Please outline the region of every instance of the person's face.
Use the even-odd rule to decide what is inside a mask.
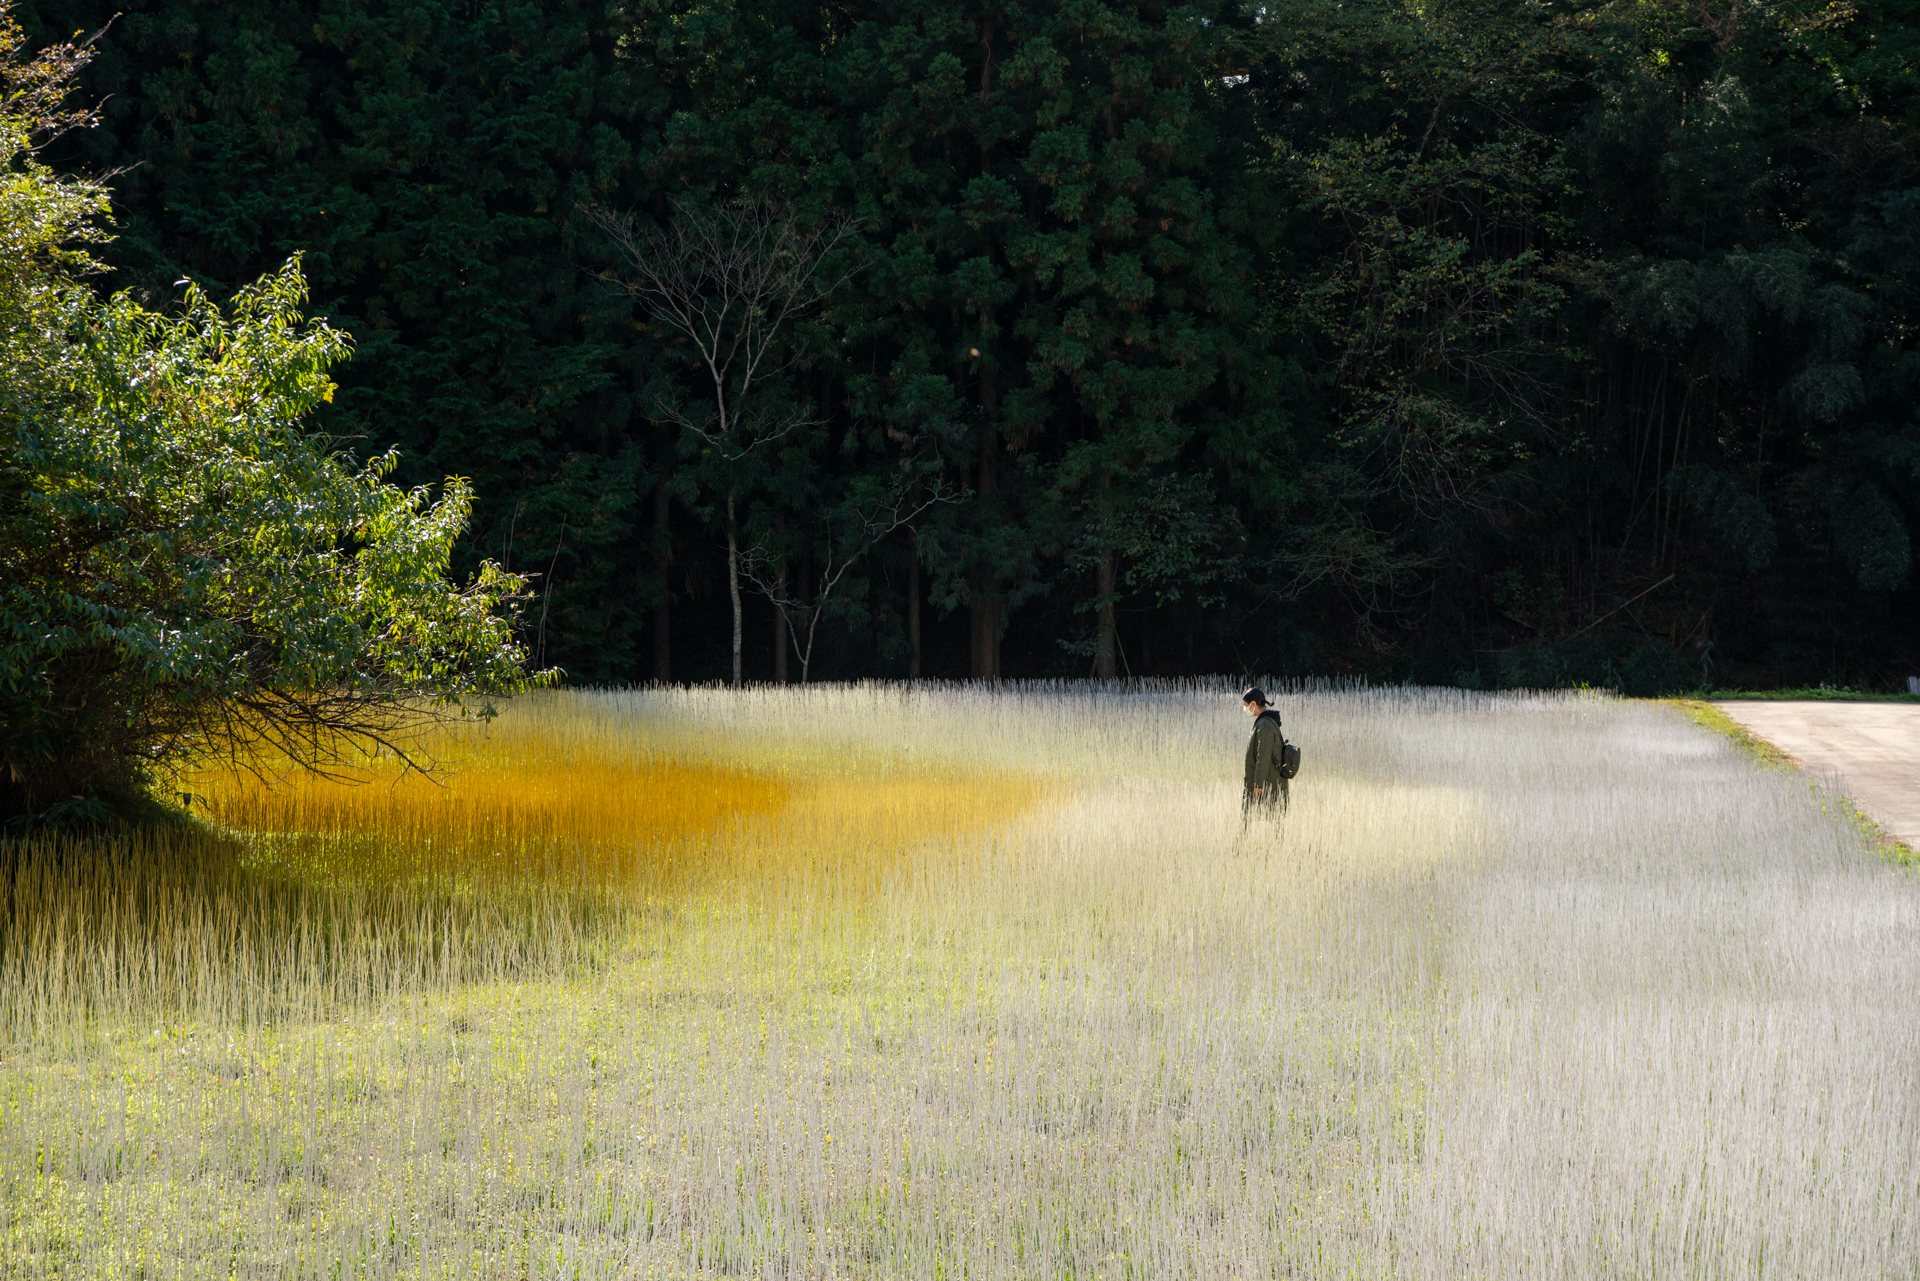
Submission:
[[[1263,709],[1259,703],[1251,700],[1243,701],[1243,708],[1247,715],[1252,716],[1257,716]]]

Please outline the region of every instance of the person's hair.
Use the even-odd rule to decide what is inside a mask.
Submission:
[[[1243,703],[1248,702],[1258,703],[1263,709],[1271,706],[1263,690],[1258,687],[1251,687],[1246,690],[1242,697]]]

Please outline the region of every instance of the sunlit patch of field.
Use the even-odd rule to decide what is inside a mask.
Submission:
[[[1879,863],[1820,795],[1656,708],[1601,699],[1326,689],[1288,694],[1281,710],[1309,757],[1284,817],[1242,817],[1237,781],[1247,724],[1225,688],[1040,686],[547,694],[422,744],[441,767],[431,780],[370,760],[355,783],[211,773],[192,784],[222,827],[165,839],[14,844],[0,869],[0,1277],[1268,1277],[1911,1276],[1920,1206],[1920,880]]]

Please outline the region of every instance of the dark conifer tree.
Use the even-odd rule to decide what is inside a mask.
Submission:
[[[1920,507],[1913,348],[1920,142],[1914,0],[1806,12],[1775,6],[1355,2],[1252,8],[1095,0],[725,0],[718,4],[320,0],[32,0],[18,15],[45,40],[106,26],[88,92],[105,100],[103,128],[62,141],[55,163],[116,176],[112,278],[162,303],[186,277],[219,295],[304,250],[316,307],[357,342],[325,429],[367,451],[400,445],[409,479],[469,474],[478,494],[470,559],[483,553],[540,576],[528,642],[578,680],[715,679],[730,671],[724,490],[777,591],[821,612],[815,676],[1117,674],[1150,670],[1328,670],[1484,684],[1605,683],[1647,693],[1714,681],[1900,684],[1920,667],[1912,534]],[[859,219],[859,270],[802,328],[778,392],[807,423],[729,484],[657,407],[687,375],[682,354],[597,275],[615,261],[583,204],[664,220],[676,200],[778,199],[805,217]],[[930,493],[963,490],[867,548],[823,601],[824,566],[846,564],[841,529],[907,477]],[[756,599],[744,664],[748,679],[776,675],[772,605]]]

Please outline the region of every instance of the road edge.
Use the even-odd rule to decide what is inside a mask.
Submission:
[[[1800,762],[1776,745],[1753,732],[1707,700],[1696,698],[1666,698],[1653,701],[1672,708],[1701,728],[1730,740],[1746,754],[1768,768],[1791,770],[1800,774],[1810,787],[1836,803],[1842,815],[1866,840],[1874,853],[1899,867],[1920,870],[1920,851],[1891,836],[1844,792],[1830,791],[1805,773]]]

